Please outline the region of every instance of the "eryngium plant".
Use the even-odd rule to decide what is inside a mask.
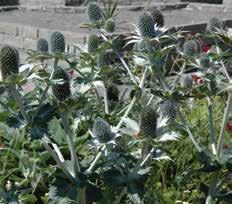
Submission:
[[[213,32],[217,31],[218,28],[219,30],[224,28],[224,24],[223,21],[222,21],[218,18],[216,17],[212,17],[214,18],[211,18],[207,26],[207,30],[211,32]]]
[[[42,53],[48,53],[49,52],[49,48],[48,41],[47,40],[43,38],[39,38],[37,42],[37,51],[38,51]]]
[[[140,133],[139,133],[141,137],[148,138],[154,138],[156,137],[157,119],[157,114],[155,110],[150,106],[145,106],[142,110],[140,118]]]
[[[12,74],[18,74],[19,72],[19,57],[18,52],[15,48],[6,45],[1,49],[0,56],[0,63],[1,69],[2,79],[5,80]]]
[[[60,32],[56,32],[58,31],[54,32],[53,32],[50,37],[50,52],[54,54],[59,53],[63,53],[65,50],[65,39],[62,33]]]
[[[113,33],[115,30],[115,21],[112,19],[108,19],[105,23],[104,27],[105,31],[109,33]]]
[[[201,50],[200,51],[200,46],[198,41],[192,40],[188,41],[186,41],[183,46],[183,54],[188,57],[193,57],[199,54]]]
[[[98,49],[99,45],[99,37],[97,35],[93,34],[89,36],[88,39],[87,45],[88,47],[88,51],[89,53],[93,53]]]
[[[62,81],[61,83],[53,84],[52,87],[53,94],[59,101],[63,101],[70,97],[71,93],[70,86],[69,77],[67,73],[63,69],[59,68],[55,73],[53,79],[61,79]]]
[[[139,17],[137,21],[138,30],[139,30],[141,36],[145,38],[154,38],[156,35],[154,24],[154,22],[152,16],[149,12],[146,12],[142,13]]]
[[[165,26],[164,25],[164,17],[161,11],[157,9],[152,9],[150,12],[153,18],[154,23],[158,26],[161,27]]]
[[[102,20],[103,17],[101,8],[95,3],[94,2],[90,2],[88,5],[87,10],[87,14],[89,19],[91,23],[95,23],[101,20]]]
[[[104,119],[100,118],[98,118],[94,120],[94,122],[92,130],[94,137],[101,143],[107,143],[113,139],[114,138],[114,134],[111,130],[111,128],[108,122],[107,123]]]

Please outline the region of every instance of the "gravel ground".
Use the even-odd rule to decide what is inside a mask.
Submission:
[[[80,27],[81,23],[88,22],[85,14],[64,13],[60,13],[32,11],[14,10],[16,11],[0,12],[0,21],[4,22],[15,23],[34,26],[36,27],[67,31],[72,31],[82,33],[87,31],[81,28]],[[216,16],[222,19],[232,19],[232,8],[224,10],[219,6],[210,7],[202,8],[202,10],[196,9],[195,5],[183,9],[171,10],[162,11],[165,17],[166,27],[180,25],[192,24],[204,22],[207,22],[211,17]],[[130,11],[122,10],[119,14],[118,18],[119,23],[118,24],[120,29],[123,30],[130,28],[127,24],[136,23],[137,16],[143,11]]]

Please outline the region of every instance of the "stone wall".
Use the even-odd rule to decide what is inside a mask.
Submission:
[[[19,0],[0,0],[0,6],[5,6],[14,5],[18,5],[19,4]]]
[[[49,6],[64,6],[65,4],[65,0],[20,0],[20,5],[25,6],[46,6],[44,7]]]

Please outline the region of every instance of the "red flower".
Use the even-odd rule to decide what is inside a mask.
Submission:
[[[69,71],[70,78],[71,77],[73,77],[74,71],[73,69]]]
[[[228,144],[224,144],[223,147],[223,149],[227,150],[228,148],[229,150],[229,145]]]
[[[226,125],[226,131],[231,132],[232,132],[232,122],[228,122]]]
[[[196,84],[201,85],[205,82],[204,81],[199,75],[194,74],[192,75],[191,76],[193,80]]]
[[[200,38],[199,40],[200,42],[202,51],[207,53],[210,49],[211,48],[207,45],[206,41]]]

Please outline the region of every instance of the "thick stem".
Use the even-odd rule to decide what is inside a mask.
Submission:
[[[210,141],[213,154],[216,155],[216,151],[215,138],[215,129],[213,121],[213,115],[212,104],[210,98],[207,100],[209,101],[208,110],[209,123],[210,133]]]
[[[230,92],[228,95],[228,99],[226,107],[224,111],[224,113],[221,127],[220,134],[218,139],[217,150],[217,158],[220,159],[223,155],[222,150],[224,137],[226,126],[227,121],[228,119],[230,108],[232,104],[232,97]]]
[[[96,164],[102,155],[102,153],[106,148],[106,146],[104,146],[99,152],[92,163],[91,164],[89,168],[88,168],[86,172],[87,174],[92,173],[93,170]]]
[[[198,151],[199,152],[203,151],[202,150],[198,144],[195,140],[193,135],[189,126],[185,120],[182,114],[179,109],[177,111],[180,119],[182,123],[186,129],[188,133],[189,137],[191,140],[193,144],[196,148]]]
[[[78,172],[80,172],[80,167],[78,159],[76,152],[76,150],[72,137],[71,131],[66,113],[63,112],[61,113],[60,114],[64,128],[66,133],[66,137],[68,144],[71,156],[71,160],[73,163],[74,170],[75,174],[75,179],[79,178],[78,177]]]

